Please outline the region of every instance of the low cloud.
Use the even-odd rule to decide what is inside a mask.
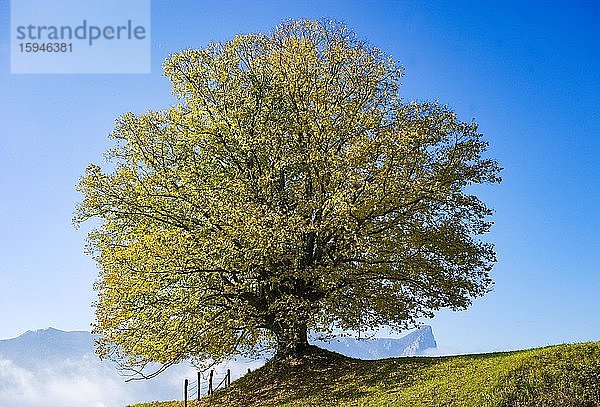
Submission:
[[[43,406],[52,407],[78,407],[82,406],[105,407],[117,405],[127,397],[117,379],[113,379],[101,374],[95,369],[87,369],[83,366],[70,366],[71,370],[67,370],[69,363],[59,367],[48,367],[32,371],[15,365],[11,360],[0,360],[0,405],[8,407],[39,407]]]
[[[190,395],[196,396],[197,381],[197,371],[194,367],[187,365],[174,366],[156,378],[148,381],[125,382],[125,378],[119,375],[118,371],[109,365],[100,363],[96,358],[85,358],[77,361],[66,360],[60,363],[28,369],[15,364],[10,360],[0,358],[0,407],[113,407],[146,401],[183,399],[183,379],[188,378],[190,382]],[[215,386],[221,381],[227,369],[231,369],[232,381],[246,373],[248,368],[253,370],[261,366],[265,361],[241,359],[236,361],[225,362],[215,367]],[[205,395],[207,387],[207,380],[201,380],[201,391]],[[204,377],[208,376],[205,372]]]

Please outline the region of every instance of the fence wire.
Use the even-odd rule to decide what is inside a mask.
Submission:
[[[197,377],[191,380],[188,379],[187,392],[188,400],[196,399],[199,391],[200,397],[208,395],[211,389],[210,382],[210,371],[207,372],[198,372],[200,375],[200,382]],[[225,388],[233,381],[231,371],[229,368],[226,372],[221,373],[213,369],[212,372],[212,391]],[[237,378],[241,377],[246,372],[242,372]],[[184,395],[186,394],[184,388]],[[185,387],[185,380],[184,385]]]
[[[238,361],[237,368],[233,371],[227,368],[227,365],[223,366],[225,371],[216,369],[214,368],[209,370],[199,371],[193,379],[188,379],[187,396],[189,401],[208,395],[211,388],[213,392],[225,388],[235,380],[246,374],[250,371],[250,367],[257,368],[255,361],[242,361]],[[210,384],[211,371],[212,373],[212,388]],[[229,378],[227,372],[229,370]],[[184,390],[184,397],[185,395],[185,388]]]

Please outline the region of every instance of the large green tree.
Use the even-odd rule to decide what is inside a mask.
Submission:
[[[171,55],[163,66],[179,102],[168,109],[140,114],[126,113],[119,118],[111,135],[114,145],[107,155],[111,164],[107,171],[90,164],[77,187],[84,195],[74,222],[100,218],[100,225],[89,234],[89,249],[99,264],[96,332],[102,335],[98,352],[140,371],[153,361],[167,366],[189,358],[219,360],[235,353],[248,353],[267,343],[274,346],[279,356],[293,355],[307,347],[307,331],[329,332],[333,329],[362,331],[388,325],[403,329],[441,308],[462,309],[491,288],[489,273],[495,261],[493,246],[478,239],[490,229],[490,209],[468,190],[470,185],[499,182],[497,161],[483,157],[487,146],[474,122],[460,122],[453,111],[436,103],[408,102],[399,95],[403,69],[382,51],[362,41],[342,23],[303,20],[284,22],[270,34],[239,35],[227,42]]]

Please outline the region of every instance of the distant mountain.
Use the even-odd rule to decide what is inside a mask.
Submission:
[[[437,348],[437,344],[430,326],[425,325],[417,330],[401,338],[386,338],[358,339],[347,337],[335,338],[328,342],[318,341],[314,343],[321,347],[352,357],[363,359],[376,359],[419,355],[430,349]]]
[[[95,336],[88,332],[82,331],[63,331],[53,328],[32,331],[28,331],[17,338],[0,340],[0,359],[7,359],[24,368],[34,368],[41,364],[46,365],[59,362],[70,361],[76,361],[82,359],[97,359],[94,349]],[[430,326],[426,325],[401,338],[385,338],[357,339],[349,337],[338,337],[328,341],[316,340],[312,342],[316,345],[351,357],[365,359],[373,359],[420,355],[427,349],[436,348],[437,344]]]
[[[22,367],[27,368],[33,368],[42,364],[47,365],[68,360],[75,361],[84,358],[96,358],[94,348],[94,337],[91,333],[83,331],[75,331],[67,332],[52,328],[33,331],[28,331],[16,338],[10,339],[0,340],[0,359],[7,359],[12,361]]]

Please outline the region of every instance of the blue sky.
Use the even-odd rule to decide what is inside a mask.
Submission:
[[[600,44],[600,7],[592,3],[502,2],[341,1],[337,2],[152,1],[151,74],[107,75],[18,75],[9,73],[9,1],[0,0],[0,338],[13,337],[29,329],[51,326],[67,330],[88,329],[93,319],[95,264],[82,253],[86,228],[75,230],[70,223],[74,207],[80,197],[73,188],[88,162],[101,162],[115,118],[126,111],[141,112],[164,107],[174,102],[167,79],[161,76],[161,63],[169,54],[188,47],[203,47],[210,41],[226,41],[236,34],[269,30],[284,18],[332,18],[344,21],[360,36],[389,53],[407,68],[402,93],[407,99],[438,100],[453,107],[464,121],[475,117],[490,144],[489,154],[498,159],[504,168],[502,185],[481,189],[480,194],[495,211],[495,226],[488,239],[496,243],[499,261],[492,274],[496,282],[494,291],[463,312],[442,311],[430,322],[441,346],[463,352],[513,349],[565,342],[600,340],[600,278],[599,271],[600,183]]]

